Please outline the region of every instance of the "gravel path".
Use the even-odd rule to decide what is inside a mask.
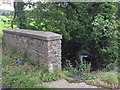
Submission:
[[[70,83],[65,80],[66,79],[62,79],[60,80],[51,82],[47,82],[43,83],[43,85],[48,86],[50,88],[97,88],[99,87],[88,85],[85,83]]]

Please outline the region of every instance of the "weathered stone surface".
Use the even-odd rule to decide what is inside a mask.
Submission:
[[[39,65],[48,69],[48,70],[53,69],[52,71],[61,70],[61,41],[62,37],[61,35],[50,32],[36,31],[28,30],[18,29],[14,30],[16,29],[7,29],[3,30],[3,43],[4,43],[14,48],[17,52],[26,53],[31,63],[39,64]]]
[[[38,31],[37,31],[33,30],[35,31],[31,30],[17,29],[13,29],[10,28],[3,30],[3,32],[8,33],[19,35],[28,37],[33,38],[44,40],[58,40],[62,39],[62,36],[61,35],[50,32]]]

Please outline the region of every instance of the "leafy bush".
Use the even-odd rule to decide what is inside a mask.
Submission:
[[[2,34],[3,34],[2,30],[6,28],[10,28],[11,26],[11,24],[12,16],[10,15],[6,16],[0,16],[0,39],[2,39]],[[18,26],[14,25],[15,28]]]
[[[85,3],[65,2],[58,2],[54,3],[50,2],[45,3],[37,2],[38,3],[34,3],[32,7],[33,9],[30,11],[26,11],[26,21],[27,19],[26,25],[25,25],[27,29],[41,30],[44,31],[50,31],[64,35],[63,36],[63,41],[65,42],[68,40],[73,40],[79,43],[79,50],[84,50],[89,49],[91,53],[91,63],[93,68],[100,68],[100,69],[104,67],[110,63],[114,62],[115,60],[119,60],[118,54],[119,55],[118,51],[119,47],[118,43],[119,39],[118,37],[119,29],[118,30],[119,22],[118,11],[119,9],[118,8],[119,4],[111,2],[112,3],[107,2],[103,3]],[[68,51],[72,50],[67,47],[63,47],[63,52],[67,51],[68,53],[66,54],[73,54]]]

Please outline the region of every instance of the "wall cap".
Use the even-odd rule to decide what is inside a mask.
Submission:
[[[62,39],[62,35],[51,32],[47,31],[37,31],[33,30],[21,29],[17,29],[7,28],[2,31],[5,33],[15,34],[28,37],[44,40],[48,40],[46,41],[53,40]]]

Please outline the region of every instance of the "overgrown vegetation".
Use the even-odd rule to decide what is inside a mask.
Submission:
[[[11,27],[11,23],[12,17],[11,15],[7,15],[5,16],[0,16],[0,40],[2,38],[2,34],[3,34],[2,30],[6,28],[10,28]],[[14,24],[14,28],[17,28],[16,24],[15,26]]]
[[[104,68],[109,64],[119,60],[119,51],[118,53],[119,45],[119,31],[118,27],[120,23],[120,19],[118,15],[119,5],[118,3],[109,2],[101,3],[88,3],[62,2],[53,2],[55,3],[49,2],[43,3],[39,2],[35,3],[30,3],[30,2],[25,5],[29,5],[29,7],[33,8],[33,9],[24,13],[26,19],[22,22],[27,22],[24,24],[26,24],[24,28],[29,29],[46,31],[50,31],[62,34],[63,36],[63,48],[62,46],[63,61],[64,61],[70,57],[73,62],[77,58],[72,58],[76,56],[76,52],[82,50],[86,50],[90,52],[90,59],[91,65],[95,70],[95,68],[100,69]],[[68,43],[64,43],[70,40],[75,42],[72,42],[72,46],[76,41],[77,45],[73,47],[70,47]],[[17,18],[18,20],[17,24],[18,22],[19,24],[19,18]],[[76,50],[76,46],[78,47]],[[20,27],[22,26],[17,25]]]
[[[118,85],[118,74],[117,73],[105,72],[99,72],[101,73],[97,73],[99,74],[97,75],[99,79],[103,81],[108,83],[109,84],[113,84]]]
[[[117,85],[119,84],[118,80],[120,80],[120,74],[117,73],[119,66],[120,57],[119,59],[120,52],[119,54],[120,40],[120,16],[118,12],[120,11],[120,8],[118,3],[86,3],[64,2],[50,3],[51,2],[44,3],[39,2],[35,3],[28,3],[24,5],[28,5],[33,9],[29,11],[23,11],[24,7],[20,7],[22,8],[19,13],[19,9],[17,8],[18,9],[17,13],[18,13],[14,23],[20,28],[30,29],[44,31],[51,31],[57,33],[59,33],[63,35],[62,51],[63,61],[66,61],[68,65],[65,65],[65,66],[64,70],[56,73],[50,73],[45,69],[42,68],[38,66],[35,66],[26,61],[24,57],[25,57],[24,54],[16,54],[11,48],[7,47],[6,46],[5,50],[1,59],[1,60],[3,60],[2,66],[0,63],[0,67],[3,66],[2,68],[3,74],[3,85],[6,87],[32,87],[30,86],[38,88],[47,87],[41,84],[45,81],[50,81],[57,80],[61,78],[66,78],[66,76],[70,76],[71,77],[76,75],[80,76],[80,80],[100,80],[104,82],[112,85],[113,84]],[[7,27],[10,27],[11,18],[13,18],[10,16],[0,16],[0,40],[2,37],[2,30]],[[76,57],[76,53],[82,50],[86,50],[90,52],[90,59],[89,63],[85,61],[77,61],[75,57]],[[23,65],[19,65],[16,63],[18,59],[24,60],[25,63]],[[74,64],[68,61],[70,60],[76,63],[73,65]],[[97,71],[93,72],[92,71],[93,67]],[[13,26],[15,29],[16,25]],[[69,43],[67,42],[71,42],[71,44]],[[23,12],[23,14],[20,13]],[[101,71],[98,70],[101,69]]]
[[[68,60],[68,63],[65,68],[65,70],[68,70],[69,72],[68,76],[70,77],[74,77],[74,75],[77,75],[81,78],[79,79],[83,81],[86,80],[95,80],[96,78],[95,74],[91,73],[91,64],[86,62],[81,61],[81,63],[77,64],[75,68]]]
[[[3,61],[2,64],[3,68],[2,66],[2,77],[3,75],[2,79],[4,87],[8,87],[21,88],[45,88],[47,87],[41,84],[44,82],[53,81],[57,80],[61,78],[65,78],[68,72],[67,71],[63,71],[52,73],[48,72],[47,70],[42,67],[35,65],[33,65],[25,60],[23,60],[24,56],[24,54],[19,54],[14,52],[14,50],[9,47],[4,47],[4,49],[2,61]],[[22,59],[24,62],[24,64],[20,65],[22,64],[17,63],[18,58],[19,59]]]
[[[13,49],[9,47],[5,47],[4,49],[3,56],[2,60],[3,60],[2,64],[3,68],[2,66],[3,83],[4,87],[13,87],[22,88],[26,87],[31,88],[32,85],[32,88],[50,88],[45,86],[41,83],[45,82],[54,81],[59,79],[62,78],[72,77],[76,75],[80,76],[80,80],[84,81],[89,80],[99,80],[111,85],[116,85],[117,88],[118,86],[118,81],[120,76],[116,71],[118,69],[114,68],[110,68],[111,65],[107,66],[109,67],[109,71],[107,67],[104,71],[96,72],[98,73],[91,72],[91,64],[86,62],[81,62],[78,66],[74,67],[68,61],[68,66],[67,64],[65,69],[64,67],[64,70],[59,72],[53,73],[48,72],[46,69],[42,68],[41,67],[36,65],[32,65],[32,64],[26,61],[25,56],[24,54],[16,53]],[[17,61],[18,59],[22,59],[20,60],[24,61],[24,64],[18,64]],[[115,72],[111,72],[111,71],[115,71]],[[72,82],[74,82],[73,80]]]

